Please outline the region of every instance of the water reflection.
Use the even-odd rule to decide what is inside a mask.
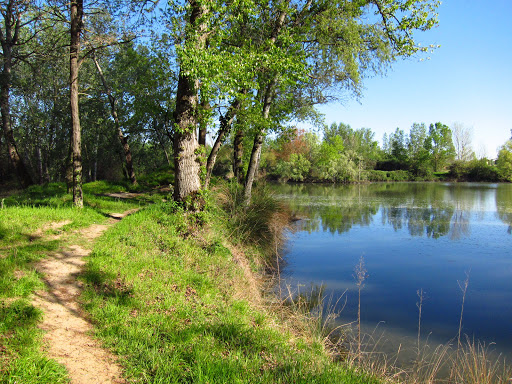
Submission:
[[[277,197],[288,203],[293,213],[301,218],[287,245],[286,265],[283,269],[285,284],[296,285],[325,284],[326,294],[334,294],[334,300],[346,292],[347,303],[343,311],[344,322],[354,321],[357,314],[357,288],[354,281],[354,266],[363,254],[370,275],[362,294],[363,320],[370,330],[378,324],[385,324],[386,330],[415,339],[417,321],[416,292],[422,288],[429,298],[424,304],[422,329],[434,339],[446,342],[457,335],[460,312],[460,290],[456,281],[464,280],[465,272],[471,270],[471,275],[464,313],[463,333],[489,343],[494,341],[499,349],[512,357],[512,267],[510,252],[512,245],[512,184],[438,183],[402,183],[340,186],[324,185],[296,185],[274,186]]]
[[[371,226],[379,212],[382,225],[390,225],[396,232],[406,228],[410,236],[424,236],[434,239],[446,236],[455,241],[471,235],[471,216],[474,215],[476,219],[482,220],[486,212],[497,210],[500,219],[509,225],[507,233],[512,233],[512,211],[510,207],[512,199],[512,188],[508,185],[464,183],[454,184],[426,183],[407,183],[383,184],[353,185],[285,185],[274,187],[279,197],[287,202],[294,215],[304,219],[298,223],[297,230],[311,232],[322,231],[337,234],[348,232],[355,226]]]
[[[496,206],[499,218],[505,223],[508,224],[508,234],[512,234],[512,209],[511,205],[512,197],[512,188],[510,188],[510,185],[498,185],[496,192]]]

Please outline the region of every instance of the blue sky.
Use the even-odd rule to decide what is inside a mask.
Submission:
[[[495,0],[491,2],[480,0],[444,0],[439,9],[439,26],[431,31],[417,34],[417,40],[424,45],[437,44],[442,46],[429,55],[429,60],[420,61],[418,57],[397,61],[384,77],[373,77],[364,81],[365,88],[361,100],[348,100],[342,104],[334,103],[319,108],[325,115],[326,123],[341,122],[349,124],[355,129],[363,127],[371,128],[380,142],[384,133],[389,133],[399,127],[407,133],[414,122],[434,123],[438,121],[451,126],[455,121],[473,129],[473,148],[478,156],[496,157],[498,147],[511,137],[512,121],[512,0]]]

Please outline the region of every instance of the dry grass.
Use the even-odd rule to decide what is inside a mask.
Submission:
[[[461,332],[450,342],[436,346],[429,345],[428,338],[422,342],[421,333],[421,312],[426,293],[422,290],[418,290],[418,339],[415,352],[408,354],[411,364],[404,366],[399,364],[399,357],[403,357],[404,350],[399,349],[393,356],[382,353],[382,345],[386,342],[376,326],[372,334],[361,333],[359,312],[357,320],[352,323],[337,325],[337,320],[342,310],[334,312],[333,308],[339,308],[339,303],[347,296],[343,295],[334,304],[331,297],[324,296],[324,290],[320,287],[313,287],[308,291],[293,290],[287,285],[286,295],[274,310],[278,312],[295,331],[302,336],[306,335],[310,341],[322,343],[326,351],[330,353],[333,359],[343,361],[358,372],[370,372],[385,383],[422,384],[512,384],[512,370],[506,363],[505,359],[493,352],[491,347],[466,337],[461,341]],[[355,273],[356,283],[360,293],[367,275],[362,258],[356,267]],[[461,330],[465,299],[469,278],[460,283],[463,296],[459,324]]]

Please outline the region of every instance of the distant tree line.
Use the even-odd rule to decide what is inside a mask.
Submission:
[[[329,126],[324,126],[321,134],[290,128],[275,138],[267,140],[261,167],[269,178],[285,181],[336,182],[393,181],[435,180],[436,176],[459,181],[512,181],[512,143],[509,139],[503,146],[496,161],[485,158],[478,159],[471,147],[471,130],[460,123],[453,123],[453,129],[442,123],[438,122],[427,125],[423,123],[414,123],[408,134],[400,128],[389,134],[385,134],[380,146],[371,129],[367,128],[354,129],[343,123],[334,123]]]

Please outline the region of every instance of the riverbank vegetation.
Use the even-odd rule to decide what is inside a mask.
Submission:
[[[264,255],[271,251],[265,247],[274,225],[270,218],[276,211],[275,202],[268,206],[269,197],[249,208],[261,212],[265,208],[268,215],[251,216],[244,211],[222,210],[210,195],[204,212],[188,213],[176,203],[168,202],[168,191],[150,197],[129,195],[129,199],[105,196],[94,196],[84,194],[85,207],[80,210],[72,207],[72,194],[58,194],[65,185],[54,185],[49,188],[30,188],[24,196],[11,196],[0,211],[0,266],[2,270],[0,320],[1,382],[48,383],[67,382],[65,369],[45,356],[39,322],[44,314],[34,307],[31,297],[36,291],[46,289],[41,275],[35,271],[35,262],[60,248],[79,242],[86,247],[79,232],[91,223],[104,223],[110,212],[141,208],[106,232],[96,243],[81,278],[85,288],[80,300],[102,344],[119,355],[127,380],[139,382],[258,382],[379,383],[378,379],[346,364],[334,362],[324,344],[322,334],[300,332],[269,306],[262,290]],[[229,189],[222,187],[219,196],[220,205],[226,207],[236,198],[236,193],[228,199]],[[103,183],[103,194],[118,194],[119,186],[114,184],[110,190]]]
[[[186,212],[183,207],[169,200],[169,190],[144,194],[125,193],[120,199],[119,184],[102,183],[102,193],[99,197],[84,193],[85,208],[81,210],[72,207],[72,194],[62,192],[64,184],[29,188],[25,194],[7,198],[0,212],[0,266],[2,270],[0,319],[2,362],[0,382],[49,383],[67,382],[66,370],[60,365],[45,356],[39,324],[44,314],[34,307],[31,297],[36,291],[47,289],[33,264],[58,249],[78,242],[88,247],[80,237],[80,231],[93,223],[104,223],[109,213],[138,208],[137,212],[123,219],[96,241],[86,267],[80,278],[84,287],[80,303],[103,345],[118,355],[128,381],[143,382],[217,382],[380,383],[385,382],[418,383],[444,382],[450,369],[454,382],[475,383],[506,383],[507,371],[483,346],[474,341],[430,349],[422,343],[415,366],[405,369],[394,366],[394,356],[385,356],[372,344],[371,337],[345,327],[335,328],[336,313],[329,312],[322,291],[304,291],[302,295],[276,296],[268,271],[274,260],[281,227],[287,220],[279,206],[264,190],[256,189],[253,205],[246,209],[235,209],[243,195],[236,185],[215,185],[202,212]]]
[[[471,130],[458,123],[453,124],[453,130],[446,125],[438,122],[429,125],[414,123],[408,134],[398,128],[393,133],[384,135],[381,146],[370,128],[354,129],[348,125],[341,123],[323,127],[319,134],[303,130],[291,129],[273,140],[269,140],[263,156],[262,167],[266,172],[267,177],[275,180],[301,182],[326,182],[335,183],[399,181],[432,181],[436,180],[497,182],[511,180],[511,141],[505,143],[499,153],[497,160],[491,160],[484,157],[478,158],[471,146]]]

